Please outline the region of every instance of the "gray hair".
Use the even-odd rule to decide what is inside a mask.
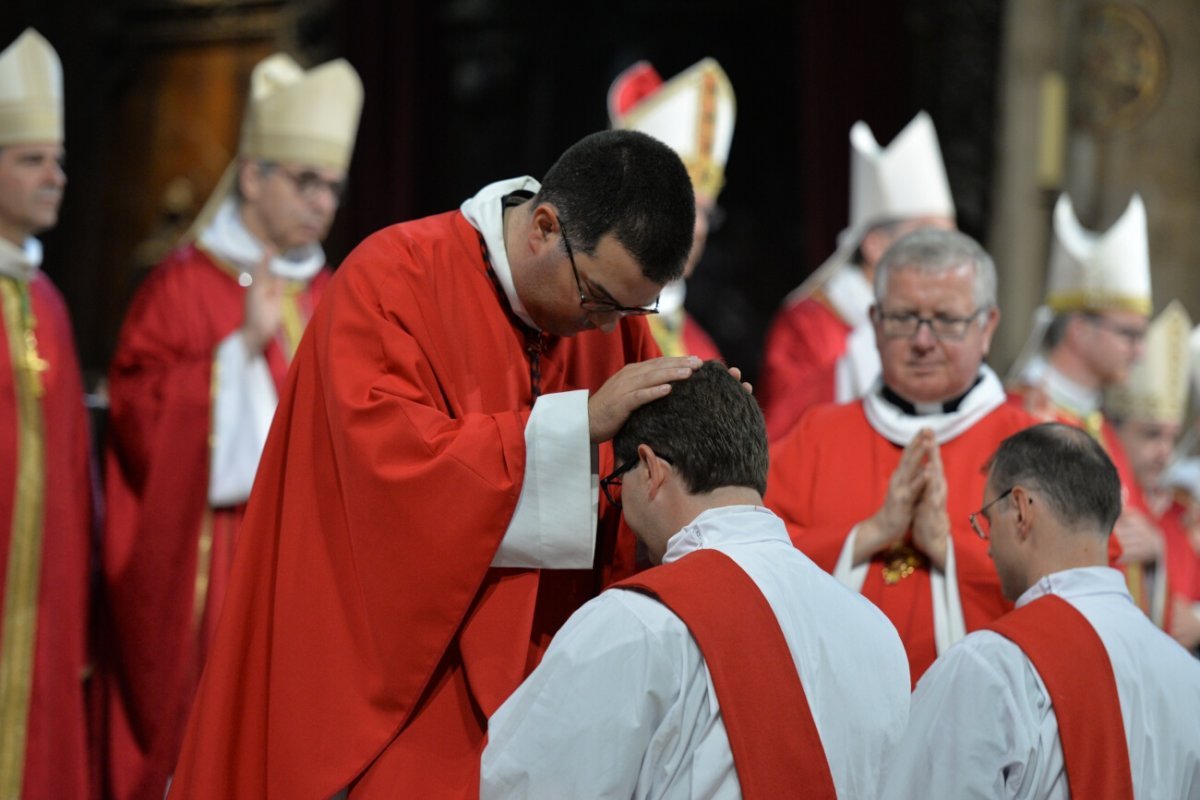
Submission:
[[[971,237],[958,231],[933,228],[925,228],[907,234],[894,243],[884,254],[875,268],[874,289],[876,302],[880,304],[886,293],[889,273],[896,270],[912,268],[927,274],[939,275],[969,264],[973,267],[974,275],[973,296],[977,308],[988,308],[996,306],[996,273],[993,259],[981,245]],[[985,316],[980,322],[986,322]]]

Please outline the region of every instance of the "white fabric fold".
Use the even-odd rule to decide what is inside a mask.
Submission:
[[[199,242],[204,249],[250,276],[263,257],[263,245],[246,227],[238,212],[236,200],[231,196],[221,206],[211,222],[200,235]],[[274,256],[269,265],[270,273],[286,279],[303,282],[311,280],[326,264],[326,257],[320,244],[315,243]]]
[[[43,258],[43,248],[40,240],[29,236],[21,247],[0,236],[0,274],[25,282],[31,281],[39,271]]]
[[[251,355],[240,331],[235,331],[219,343],[214,354],[213,397],[208,499],[213,508],[240,504],[248,499],[278,401],[275,386],[266,361],[261,353]]]
[[[540,330],[533,321],[516,291],[504,241],[503,220],[503,197],[518,191],[527,191],[535,193],[540,189],[540,184],[533,177],[526,176],[495,182],[484,187],[472,197],[463,202],[460,209],[467,221],[482,234],[492,268],[504,291],[513,312],[527,325],[536,330]]]
[[[931,597],[933,609],[935,644],[938,655],[942,654],[966,635],[964,615],[961,602],[956,570],[953,537],[949,536],[947,540],[945,571],[931,568]]]

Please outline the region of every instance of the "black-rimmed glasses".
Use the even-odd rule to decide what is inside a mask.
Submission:
[[[933,336],[940,340],[959,340],[965,337],[971,322],[988,309],[986,305],[965,316],[958,316],[939,314],[929,317],[924,317],[912,312],[895,313],[879,311],[878,314],[884,336],[891,338],[911,338],[916,336],[922,325],[928,325]]]
[[[629,307],[621,305],[611,300],[594,298],[588,294],[584,289],[568,237],[561,219],[559,219],[560,232],[573,272],[579,294],[581,308],[587,312],[600,314],[613,313],[623,316],[638,316],[654,314],[658,313],[659,298],[656,298],[652,306],[640,307]]]
[[[1131,346],[1136,346],[1144,341],[1147,333],[1146,329],[1141,327],[1122,325],[1111,320],[1098,313],[1085,312],[1083,316],[1092,325],[1109,331],[1126,339]]]
[[[622,509],[622,504],[620,491],[624,475],[630,471],[640,463],[637,457],[631,459],[600,480],[600,487],[610,504],[618,510]],[[669,464],[674,464],[670,457],[655,453],[657,457]]]
[[[333,181],[327,180],[311,170],[296,172],[275,164],[276,171],[287,178],[293,185],[299,195],[306,200],[315,200],[323,190],[328,191],[334,201],[340,201],[347,187],[347,180]]]
[[[1010,495],[1015,487],[1011,487],[978,510],[968,516],[969,523],[974,531],[980,539],[988,541],[990,532],[990,522],[985,514],[988,508],[1002,500]],[[985,530],[978,520],[982,516],[985,521],[989,530]]]

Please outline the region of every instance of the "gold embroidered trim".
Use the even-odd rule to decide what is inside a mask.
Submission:
[[[0,278],[0,300],[13,368],[18,438],[12,526],[6,578],[0,646],[0,797],[19,797],[22,789],[33,676],[43,538],[44,496],[44,421],[39,401],[42,391],[41,374],[49,365],[38,356],[28,284]]]

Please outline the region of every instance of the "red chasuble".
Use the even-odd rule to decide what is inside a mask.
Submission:
[[[579,605],[600,590],[603,570],[490,569],[520,494],[526,459],[524,429],[533,404],[527,333],[509,312],[485,266],[479,236],[458,211],[390,227],[366,239],[339,269],[310,325],[288,376],[245,518],[224,610],[199,691],[172,789],[172,798],[326,798],[350,784],[350,797],[475,797],[486,720],[532,669],[553,633]],[[542,393],[597,388],[622,366],[657,353],[644,320],[628,317],[610,334],[590,330],[572,338],[541,337],[540,370]],[[610,564],[614,539],[602,535],[596,563]]]
[[[685,623],[701,651],[713,683],[743,797],[747,800],[767,800],[797,794],[813,800],[833,800],[837,795],[825,752],[790,650],[777,618],[757,585],[730,557],[716,550],[704,549],[615,585],[647,593],[663,604]]]
[[[889,479],[899,462],[902,448],[889,442],[868,424],[861,401],[848,404],[819,406],[805,415],[793,431],[772,447],[766,504],[785,521],[794,544],[825,570],[832,572],[852,527],[873,515],[883,503]],[[968,524],[968,515],[981,505],[986,478],[985,465],[1004,438],[1032,424],[1031,418],[1019,409],[1003,404],[962,434],[941,446],[940,452],[948,487],[948,508],[960,596],[966,629],[970,633],[1002,615],[1013,607],[1002,595],[995,567],[987,554],[988,544],[976,536]],[[913,685],[937,657],[929,563],[914,547],[877,553],[869,564],[862,592],[889,617],[906,647]]]
[[[0,337],[0,627],[0,672],[6,679],[0,690],[0,796],[35,798],[82,798],[88,796],[88,765],[84,683],[88,669],[87,639],[89,582],[93,500],[89,462],[89,438],[79,366],[65,304],[49,279],[39,273],[29,284],[3,277]]]
[[[1170,587],[1174,595],[1192,603],[1200,602],[1200,555],[1192,548],[1188,538],[1186,520],[1189,510],[1187,506],[1178,501],[1174,501],[1157,521],[1164,533],[1165,545],[1165,553]]]
[[[769,438],[774,442],[793,428],[807,409],[815,405],[835,402],[837,363],[846,351],[848,337],[852,330],[829,306],[823,295],[818,293],[784,309],[778,314],[768,334],[765,349],[760,400],[764,413]]]
[[[1067,601],[1054,595],[1046,595],[1014,611],[987,627],[1016,643],[1030,660],[1046,687],[1056,716],[1071,797],[1092,800],[1133,800],[1134,796],[1127,744],[1117,686],[1110,659],[1099,636],[1085,617]]]
[[[245,292],[234,271],[192,245],[177,250],[151,272],[135,295],[122,329],[110,372],[111,415],[106,457],[107,520],[102,559],[108,608],[104,622],[109,651],[104,661],[108,748],[108,789],[116,798],[160,796],[177,758],[187,717],[223,599],[244,505],[213,509],[208,504],[211,420],[216,347],[243,323]],[[301,321],[310,315],[331,273],[325,269],[291,296]],[[278,390],[287,368],[288,336],[284,332],[263,351]]]

